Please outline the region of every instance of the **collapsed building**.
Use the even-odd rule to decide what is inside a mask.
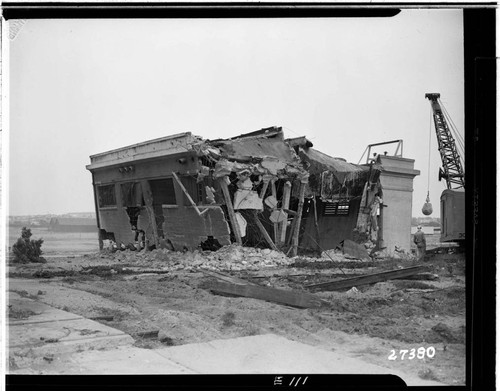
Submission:
[[[200,248],[213,250],[233,242],[246,246],[265,247],[283,251],[293,256],[299,251],[317,252],[337,248],[347,239],[360,243],[371,241],[377,248],[388,252],[410,250],[410,234],[413,179],[420,171],[413,169],[414,161],[400,156],[377,155],[366,164],[352,164],[342,159],[329,156],[313,148],[313,143],[305,137],[285,139],[281,127],[270,127],[228,139],[205,140],[188,132],[165,137],[90,156],[91,164],[86,167],[92,174],[100,249],[108,239],[124,248],[167,248],[178,251]]]

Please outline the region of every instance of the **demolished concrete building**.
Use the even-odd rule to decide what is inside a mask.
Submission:
[[[356,165],[339,158],[333,158],[313,148],[313,144],[305,137],[285,139],[281,127],[270,127],[228,139],[206,140],[186,132],[90,156],[91,164],[86,167],[92,173],[100,248],[107,239],[123,247],[169,248],[174,250],[215,249],[233,242],[246,246],[265,247],[283,251],[293,256],[299,251],[322,251],[338,247],[347,239],[360,243],[372,240],[377,249],[385,249],[390,253],[396,249],[409,251],[413,179],[420,172],[413,169],[414,160],[396,156],[377,156],[370,164]]]

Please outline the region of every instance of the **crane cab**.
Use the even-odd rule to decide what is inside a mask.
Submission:
[[[447,189],[442,192],[440,201],[441,215],[441,235],[440,242],[463,242],[465,239],[465,193],[464,189]]]

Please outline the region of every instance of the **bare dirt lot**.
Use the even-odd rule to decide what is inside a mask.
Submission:
[[[399,370],[420,378],[454,385],[465,383],[465,260],[461,254],[445,254],[427,259],[428,272],[438,275],[437,280],[391,280],[340,291],[321,291],[313,293],[327,303],[321,307],[301,309],[247,297],[231,297],[214,294],[209,287],[218,279],[205,273],[214,270],[264,286],[307,293],[306,285],[417,265],[413,259],[384,259],[372,261],[362,261],[336,256],[331,259],[298,257],[289,259],[268,250],[245,249],[229,246],[214,252],[177,253],[164,250],[137,253],[128,251],[112,253],[49,257],[46,264],[9,265],[9,279],[30,281],[30,289],[20,293],[53,306],[90,318],[99,317],[101,322],[135,336],[137,346],[148,349],[235,337],[271,333],[328,350],[332,350],[378,365]],[[427,354],[415,355],[422,346]],[[408,350],[403,358],[400,350]]]

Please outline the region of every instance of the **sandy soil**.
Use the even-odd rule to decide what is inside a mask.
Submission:
[[[59,308],[87,317],[112,316],[113,320],[101,322],[131,334],[159,330],[158,338],[136,338],[136,346],[153,349],[167,345],[176,345],[267,333],[273,333],[326,350],[334,350],[370,363],[400,370],[427,380],[433,380],[454,385],[465,384],[465,263],[463,256],[453,255],[431,258],[427,263],[439,279],[432,281],[394,280],[356,287],[358,291],[320,292],[314,293],[329,304],[319,309],[299,309],[250,298],[220,296],[214,294],[208,289],[214,278],[186,265],[215,255],[206,253],[158,253],[153,258],[127,251],[122,253],[49,258],[46,264],[9,265],[9,276],[16,286],[26,286],[19,293]],[[312,258],[295,258],[291,264],[265,267],[258,270],[226,270],[227,274],[252,281],[264,286],[305,291],[304,285],[327,281],[350,274],[365,274],[415,265],[415,261],[387,259],[374,263],[351,260],[325,262]],[[411,349],[434,347],[435,356],[409,359],[410,352],[401,360],[400,349]],[[390,361],[391,350],[395,351],[397,359]],[[149,272],[140,274],[141,268]],[[152,269],[162,273],[151,273]],[[266,257],[260,253],[254,256]]]

